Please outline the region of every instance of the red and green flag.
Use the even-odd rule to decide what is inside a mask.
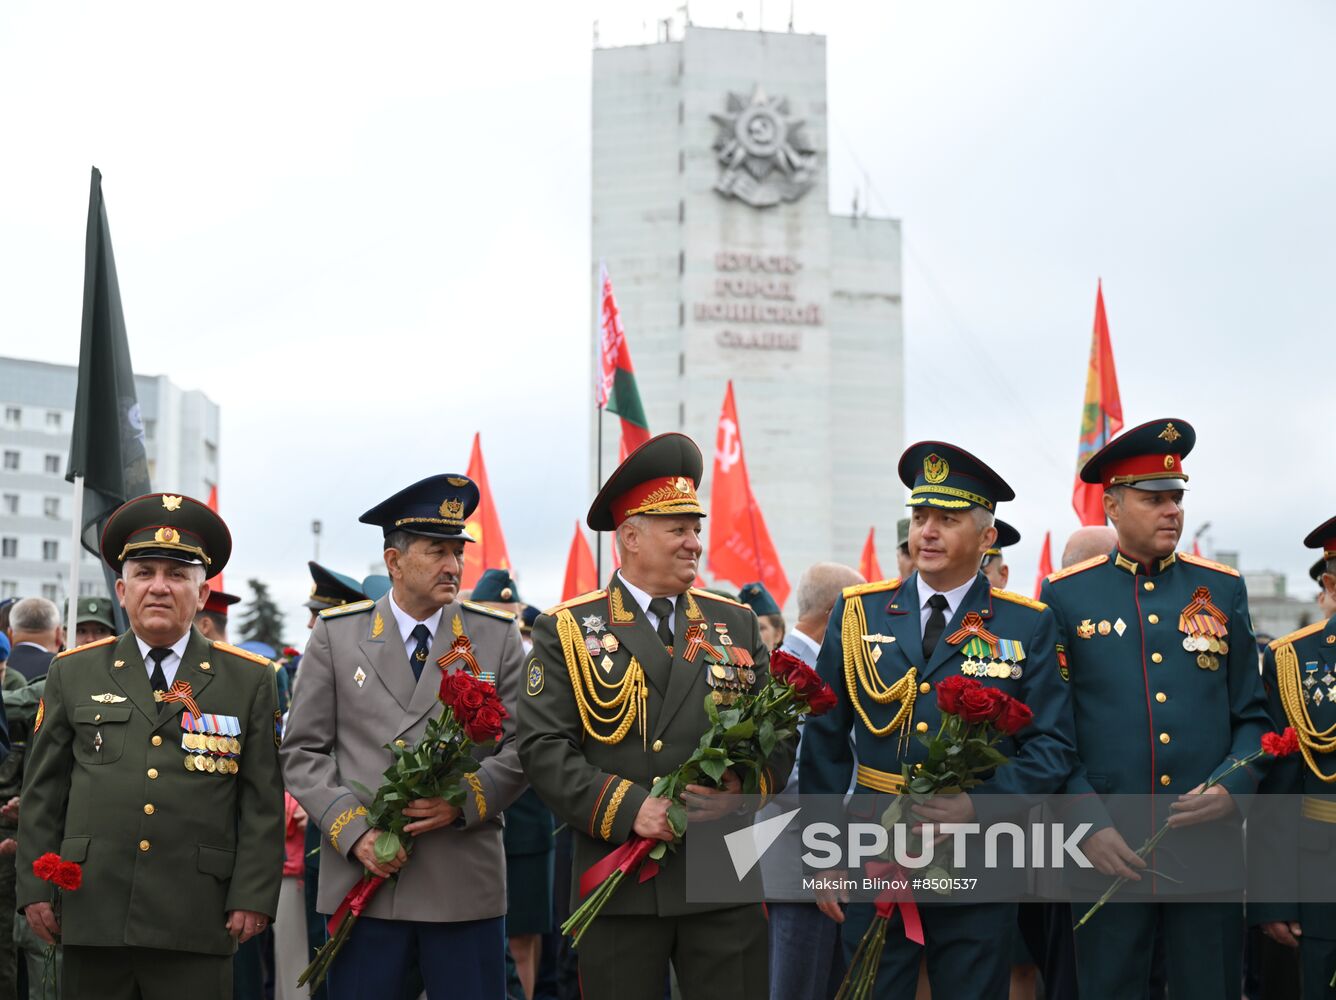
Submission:
[[[651,436],[638,389],[627,341],[613,291],[611,280],[605,264],[600,263],[601,306],[600,311],[600,371],[596,387],[596,406],[619,416],[621,425],[620,459],[624,459]]]
[[[1123,426],[1122,410],[1101,282],[1098,286],[1091,349],[1079,440],[1073,506],[1082,525],[1103,525],[1105,520],[1102,502],[1103,486],[1082,482],[1080,473],[1088,459],[1107,444]]]

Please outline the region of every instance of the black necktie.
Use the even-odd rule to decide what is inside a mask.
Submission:
[[[939,640],[946,627],[945,611],[948,606],[948,602],[944,595],[938,593],[931,596],[928,600],[928,606],[932,609],[925,627],[923,637],[923,651],[925,662],[931,658]]]
[[[666,597],[652,598],[647,609],[658,617],[657,634],[665,646],[671,650],[674,640],[669,620],[674,610],[674,603]]]
[[[151,675],[151,684],[153,688],[159,715],[165,706],[160,696],[167,694],[168,687],[162,663],[173,651],[169,648],[154,648],[149,651],[149,656],[153,661],[154,665]]]
[[[423,624],[417,624],[409,636],[418,642],[414,652],[409,659],[416,680],[420,677],[430,648],[431,634],[428,628]]]

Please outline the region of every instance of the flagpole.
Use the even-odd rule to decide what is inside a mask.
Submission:
[[[72,524],[71,547],[71,561],[67,593],[66,648],[73,648],[75,643],[80,579],[80,566],[82,555],[81,535],[83,515],[84,475],[75,475],[73,482]]]
[[[597,440],[596,477],[595,492],[602,488],[603,421],[604,407],[600,405],[596,407],[597,411]],[[596,543],[595,547],[596,561],[596,586],[600,586],[603,580],[602,569],[602,531],[596,531]]]

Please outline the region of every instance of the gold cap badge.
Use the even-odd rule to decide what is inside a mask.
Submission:
[[[927,456],[924,460],[924,476],[927,482],[934,485],[942,483],[948,477],[950,470],[949,464],[946,460],[934,453]]]
[[[162,496],[162,505],[168,511],[175,511],[179,509],[183,501],[182,496],[167,495]]]

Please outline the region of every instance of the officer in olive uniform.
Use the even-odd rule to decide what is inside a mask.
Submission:
[[[1074,751],[1069,696],[1057,670],[1055,621],[1041,602],[991,587],[978,565],[997,537],[993,517],[998,502],[1014,499],[1014,492],[993,470],[970,453],[946,443],[929,441],[913,445],[901,457],[898,474],[911,493],[910,549],[918,569],[912,576],[848,587],[834,608],[816,665],[840,698],[836,708],[805,723],[799,782],[805,794],[843,795],[853,777],[857,786],[849,808],[856,819],[875,821],[885,809],[887,797],[903,790],[902,770],[925,759],[925,747],[905,734],[935,732],[941,724],[934,691],[941,680],[965,674],[1022,700],[1034,713],[1033,723],[997,748],[1010,759],[970,794],[924,804],[920,817],[935,822],[988,822],[1001,817],[994,793],[1037,796],[1057,792],[1067,777]],[[962,903],[948,906],[920,905],[929,975],[934,996],[979,998],[1007,997],[1016,903]],[[898,919],[889,929],[875,987],[878,1000],[914,998],[923,948],[908,939]],[[850,904],[844,917],[845,954],[851,956],[873,917],[873,905]],[[821,898],[822,909],[839,920],[838,902]],[[929,814],[929,806],[968,810],[958,814]],[[861,637],[854,645],[844,639],[855,632]]]
[[[785,636],[786,626],[780,607],[772,595],[762,582],[757,581],[743,585],[739,591],[739,600],[751,608],[758,618],[761,628],[762,640],[770,651],[779,648]]]
[[[769,662],[755,615],[743,605],[691,588],[699,564],[701,506],[696,494],[702,470],[701,451],[686,435],[664,434],[641,446],[613,473],[590,507],[586,523],[595,531],[616,531],[621,564],[606,588],[559,605],[538,618],[520,706],[520,753],[532,785],[574,833],[573,882],[632,835],[671,840],[666,800],[648,796],[652,783],[688,758],[709,726],[704,704],[714,685],[760,684]],[[670,960],[685,999],[763,1000],[768,994],[766,927],[761,907],[687,902],[684,851],[678,850],[648,882],[626,879],[584,936],[579,948],[580,977],[585,1000],[660,1000],[664,995]],[[688,803],[691,828],[735,812],[732,795],[742,784],[730,770],[719,789],[691,788]],[[780,745],[765,770],[762,794],[784,788],[792,764],[793,746]],[[695,639],[708,639],[723,660],[714,661]],[[593,702],[617,702],[611,713]]]
[[[40,937],[60,933],[64,948],[65,996],[230,998],[235,944],[263,930],[275,912],[282,866],[283,798],[278,767],[275,682],[269,662],[222,643],[209,643],[190,625],[208,590],[205,578],[224,569],[232,544],[225,523],[202,503],[179,495],[151,494],[124,503],[108,520],[101,541],[102,557],[121,574],[116,590],[132,626],[124,635],[62,653],[51,665],[29,748],[20,819],[17,902]],[[83,866],[82,888],[62,894],[59,918],[52,907],[53,887],[33,875],[33,861],[49,851]]]
[[[1336,730],[1336,617],[1301,628],[1270,643],[1263,657],[1263,680],[1276,729],[1293,727],[1300,740],[1301,753],[1275,761],[1263,783],[1263,791],[1295,797],[1275,806],[1276,810],[1298,806],[1299,817],[1267,815],[1268,822],[1261,822],[1261,806],[1271,806],[1271,799],[1258,803],[1256,830],[1249,824],[1250,868],[1264,878],[1267,900],[1280,899],[1287,889],[1289,902],[1249,901],[1248,918],[1274,940],[1300,951],[1304,1000],[1332,997],[1329,985],[1336,967],[1336,882],[1329,872],[1336,835],[1336,802],[1331,798],[1336,775],[1336,741],[1330,737]],[[1328,597],[1336,598],[1336,518],[1331,518],[1308,535],[1304,545],[1324,551],[1319,566]]]
[[[113,605],[111,599],[104,597],[85,597],[77,598],[76,609],[76,624],[75,639],[71,647],[84,645],[116,634],[113,612]],[[68,620],[68,600],[61,619],[63,623]]]
[[[1174,550],[1183,528],[1184,459],[1195,443],[1195,429],[1179,418],[1163,418],[1130,429],[1091,457],[1081,471],[1082,480],[1104,485],[1104,507],[1118,534],[1117,548],[1048,576],[1040,596],[1057,614],[1064,677],[1070,677],[1079,759],[1068,786],[1073,821],[1091,821],[1096,829],[1080,845],[1096,870],[1070,875],[1072,885],[1098,892],[1116,874],[1140,879],[1120,888],[1118,904],[1105,906],[1076,933],[1078,975],[1082,996],[1140,998],[1146,993],[1157,921],[1165,937],[1169,992],[1176,998],[1239,997],[1244,915],[1237,897],[1231,902],[1165,905],[1145,900],[1170,895],[1189,877],[1187,863],[1213,856],[1210,887],[1221,893],[1242,889],[1244,877],[1241,818],[1232,796],[1255,792],[1261,773],[1256,765],[1235,771],[1204,795],[1191,794],[1257,748],[1268,723],[1243,580],[1233,568]],[[1149,867],[1170,877],[1136,873],[1146,866],[1132,852],[1172,814],[1176,827],[1148,859]],[[1115,819],[1102,795],[1152,796],[1154,816],[1140,805]],[[1078,919],[1088,906],[1072,904]]]

